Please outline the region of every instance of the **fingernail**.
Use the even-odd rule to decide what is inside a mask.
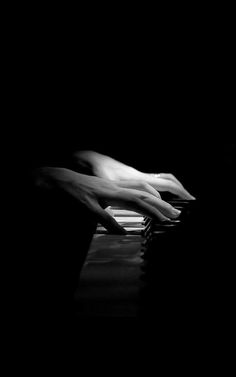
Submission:
[[[173,213],[173,214],[177,216],[180,215],[181,211],[175,208],[174,207],[172,211]]]

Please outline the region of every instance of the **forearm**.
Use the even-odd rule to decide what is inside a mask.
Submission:
[[[65,168],[55,167],[49,167],[45,166],[47,167],[41,167],[33,170],[32,175],[33,183],[35,187],[42,188],[46,188],[48,189],[63,185],[64,184],[70,183],[71,180],[69,172],[71,171]]]

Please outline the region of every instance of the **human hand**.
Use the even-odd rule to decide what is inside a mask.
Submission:
[[[93,151],[83,151],[76,153],[75,158],[79,165],[89,167],[96,176],[110,180],[116,183],[121,187],[142,190],[154,195],[156,191],[167,191],[177,196],[182,199],[193,200],[195,199],[183,186],[179,180],[174,175],[165,173],[155,174],[150,174],[144,173],[111,158]]]
[[[80,174],[70,170],[62,168],[56,168],[46,167],[38,170],[36,184],[42,188],[51,189],[57,188],[64,191],[73,197],[82,205],[86,207],[96,219],[99,222],[109,231],[112,233],[124,234],[126,232],[104,208],[111,205],[135,211],[143,215],[163,221],[175,218],[179,216],[180,212],[160,198],[158,192],[151,193],[131,188],[125,188],[113,181],[102,178]]]

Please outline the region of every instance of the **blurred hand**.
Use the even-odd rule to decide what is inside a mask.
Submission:
[[[46,167],[38,170],[36,176],[36,185],[45,189],[50,189],[59,188],[75,198],[81,205],[85,206],[106,229],[112,233],[125,234],[125,231],[108,212],[103,209],[111,205],[135,211],[146,216],[163,221],[178,217],[180,212],[169,204],[163,201],[155,190],[153,193],[142,190],[124,187],[113,181],[102,178],[80,174],[70,170],[62,168],[56,168]]]
[[[78,164],[82,166],[85,166],[91,169],[94,175],[114,182],[121,187],[145,191],[155,196],[157,191],[167,191],[177,196],[182,199],[192,200],[195,199],[172,174],[163,173],[159,174],[149,174],[141,172],[133,168],[111,158],[93,151],[83,151],[76,153],[75,157]]]

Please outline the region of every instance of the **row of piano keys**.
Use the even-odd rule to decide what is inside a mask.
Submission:
[[[136,307],[131,310],[127,303],[127,312],[136,313],[131,316],[151,316],[155,315],[157,307],[168,308],[167,303],[174,303],[180,296],[177,290],[181,288],[184,276],[183,271],[186,265],[186,248],[184,244],[188,238],[186,234],[188,221],[195,203],[187,201],[176,200],[169,203],[182,211],[178,219],[165,223],[147,218],[135,212],[115,207],[110,209],[118,223],[122,225],[127,231],[127,236],[106,236],[107,232],[102,226],[98,225],[91,249],[82,279],[84,288],[89,285],[91,280],[96,286],[96,302],[98,296],[102,296],[104,310],[108,313],[114,311],[111,307],[112,303],[112,296],[117,295],[117,277],[123,274],[122,286],[126,284],[132,287],[130,300]],[[127,297],[127,289],[120,290],[118,301],[128,302]],[[89,297],[89,288],[82,297],[86,302],[93,300],[93,297]],[[120,310],[121,316],[125,316],[126,309],[124,305]],[[94,317],[96,314],[96,306],[92,305]],[[96,285],[94,276],[99,276],[99,280]],[[106,299],[106,290],[109,285],[110,289]],[[133,272],[130,277],[124,275],[128,273]],[[112,270],[111,282],[108,280]],[[134,252],[134,244],[138,251]],[[121,253],[121,245],[125,246]],[[103,269],[104,277],[100,275]],[[112,281],[115,276],[116,282]],[[100,314],[101,316],[101,302],[100,305]],[[116,302],[115,306],[120,307]],[[112,291],[114,285],[114,294]]]
[[[142,236],[142,240],[140,254],[141,259],[140,268],[140,291],[139,308],[138,312],[141,317],[146,316],[150,318],[160,314],[165,317],[182,310],[187,307],[186,313],[191,307],[190,302],[194,301],[195,291],[199,284],[197,276],[197,265],[195,255],[199,255],[198,244],[196,238],[197,230],[196,223],[199,219],[196,215],[197,201],[177,200],[169,200],[170,205],[182,211],[178,219],[165,222],[140,216],[134,213],[128,213],[118,209],[114,209],[115,218],[124,226],[128,233],[133,232]],[[119,218],[122,213],[123,217]]]
[[[109,211],[114,217],[118,223],[124,227],[129,234],[141,234],[147,239],[152,239],[165,232],[178,231],[185,225],[187,220],[193,209],[196,202],[195,201],[181,200],[172,200],[168,202],[173,206],[181,211],[181,213],[178,219],[165,222],[151,219],[133,211],[122,209],[118,207],[110,207]],[[107,232],[105,228],[101,225],[99,223],[96,232],[98,234],[106,234]]]

